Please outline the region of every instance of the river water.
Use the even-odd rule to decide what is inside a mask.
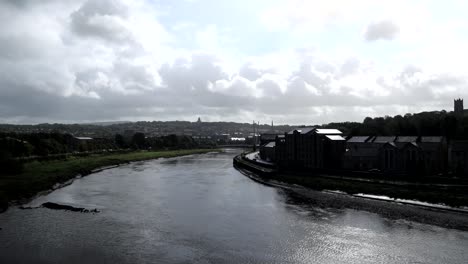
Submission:
[[[232,167],[232,159],[239,150],[227,150],[224,152],[139,162],[100,172],[77,180],[73,184],[32,201],[32,206],[48,201],[93,209],[98,208],[101,212],[96,214],[59,211],[43,208],[27,210],[12,208],[0,216],[0,263],[468,263],[468,232],[413,222],[405,219],[391,219],[375,213],[351,209],[319,207],[308,203],[282,189],[269,187],[250,180]]]

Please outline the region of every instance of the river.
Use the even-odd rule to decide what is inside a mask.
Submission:
[[[11,208],[0,216],[0,263],[468,263],[468,232],[415,222],[405,219],[388,218],[380,214],[355,209],[335,208],[312,205],[282,189],[269,187],[250,180],[232,167],[232,159],[239,150],[228,150],[223,153],[214,153],[133,163],[104,171],[76,180],[73,184],[36,199],[30,205],[35,206],[47,201],[92,209],[99,208],[100,213],[84,213],[52,210],[45,208],[26,210]]]

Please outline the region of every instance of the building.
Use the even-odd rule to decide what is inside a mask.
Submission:
[[[346,143],[346,150],[344,158],[344,162],[343,166],[345,169],[354,170],[366,171],[374,168],[378,168],[378,152],[379,148],[372,144],[374,137],[370,136],[356,136],[348,139]]]
[[[440,136],[422,136],[419,140],[419,145],[422,151],[423,159],[424,166],[426,173],[435,173],[446,172],[448,168],[448,153],[447,138]]]
[[[468,109],[465,110],[464,107],[463,103],[463,99],[459,98],[454,100],[454,114],[459,117],[468,116]]]
[[[286,160],[286,139],[285,135],[278,135],[275,140],[275,161],[279,167],[283,167],[287,165]]]
[[[468,140],[459,140],[457,141],[452,141],[450,144],[448,154],[449,152],[449,158],[448,158],[450,170],[457,176],[463,176],[468,177]]]
[[[455,99],[454,102],[454,111],[455,115],[463,115],[464,109],[463,103],[463,99]]]
[[[270,142],[275,142],[276,138],[279,135],[275,133],[264,133],[260,135],[260,145],[262,145],[266,144]]]
[[[415,176],[425,174],[432,175],[442,173],[447,171],[447,140],[443,137],[393,136],[382,136],[372,137],[365,136],[361,137],[352,137],[347,140],[345,157],[344,162],[344,168],[351,170],[368,171],[368,170],[377,169],[385,173],[415,175]]]
[[[290,169],[306,170],[328,168],[339,168],[342,166],[345,149],[346,140],[341,136],[342,132],[335,129],[319,129],[312,127],[306,127],[304,128],[299,128],[285,133],[283,142],[283,138],[277,137],[276,143],[277,152],[284,151],[284,153],[278,153],[277,156],[278,165],[281,167],[286,167]]]
[[[263,160],[270,162],[274,162],[276,158],[275,153],[276,142],[273,141],[260,146],[259,153],[260,151],[260,158]]]
[[[339,169],[343,168],[343,164],[345,151],[346,147],[346,139],[339,135],[330,135],[326,134],[323,143],[323,168],[334,169]]]

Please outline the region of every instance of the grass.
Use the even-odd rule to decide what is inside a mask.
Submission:
[[[11,201],[16,200],[28,199],[40,192],[50,189],[57,183],[63,183],[73,178],[79,174],[85,175],[91,173],[92,170],[105,166],[116,165],[133,161],[137,161],[161,158],[167,158],[193,154],[198,154],[216,151],[212,149],[190,149],[186,150],[156,151],[137,151],[128,153],[110,154],[99,154],[82,157],[70,157],[65,160],[59,160],[43,162],[33,161],[24,164],[24,169],[22,173],[17,175],[12,175],[0,176],[0,212],[2,206]]]
[[[289,175],[277,175],[273,177],[280,181],[289,183],[302,185],[317,190],[338,190],[346,192],[350,194],[356,194],[360,193],[387,196],[393,198],[416,200],[432,203],[442,203],[448,205],[457,207],[462,206],[468,206],[468,201],[467,188],[457,187],[448,187],[445,189],[432,186],[398,186],[368,182],[360,182],[326,178],[312,176],[308,177]]]

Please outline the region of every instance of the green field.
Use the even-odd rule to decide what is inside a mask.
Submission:
[[[39,192],[50,189],[57,183],[62,183],[73,178],[79,174],[86,175],[96,168],[136,161],[163,158],[167,158],[193,154],[198,154],[210,152],[219,150],[207,149],[190,149],[188,150],[156,151],[137,151],[128,153],[92,155],[84,157],[76,157],[72,156],[64,160],[59,160],[43,162],[36,161],[25,163],[23,173],[16,175],[7,175],[0,176],[0,212],[2,206],[13,200],[29,199]]]

